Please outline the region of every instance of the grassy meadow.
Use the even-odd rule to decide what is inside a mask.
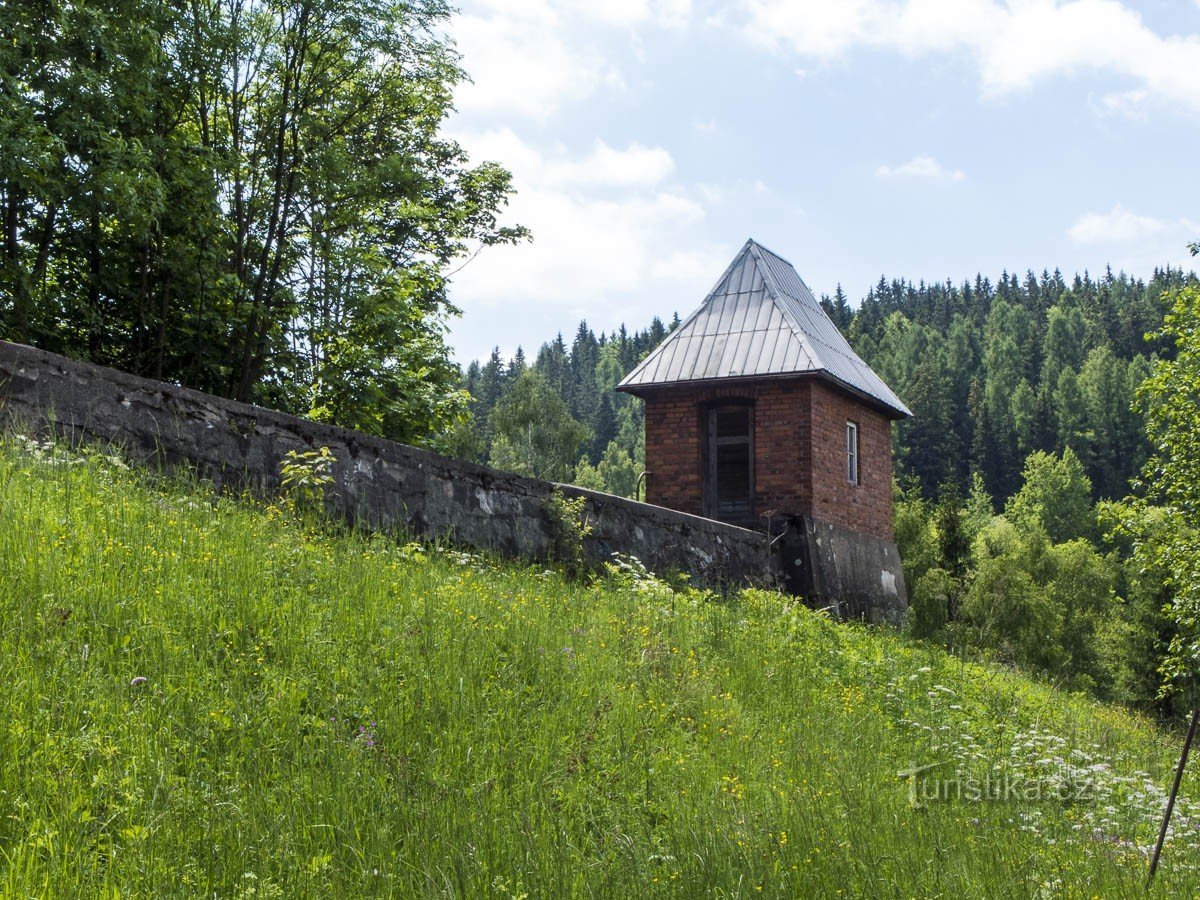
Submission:
[[[973,665],[886,631],[839,623],[765,591],[724,598],[667,586],[628,563],[589,583],[571,583],[559,573],[445,549],[298,524],[289,511],[128,470],[115,458],[8,439],[0,457],[0,896],[420,897],[1138,897],[1179,738],[1127,712],[1061,693],[1004,670]],[[1153,895],[1200,893],[1200,785],[1189,776]],[[972,783],[1009,794],[977,801]]]

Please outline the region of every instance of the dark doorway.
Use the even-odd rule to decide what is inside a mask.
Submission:
[[[753,408],[749,403],[716,407],[708,410],[707,476],[704,495],[706,516],[734,524],[754,527],[753,497],[754,493]]]

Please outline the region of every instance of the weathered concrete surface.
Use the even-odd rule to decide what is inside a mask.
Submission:
[[[894,542],[887,541],[808,517],[797,517],[790,520],[777,545],[785,586],[790,592],[805,596],[812,605],[830,606],[843,618],[865,619],[873,623],[902,624],[907,614],[907,596],[899,552]]]
[[[372,529],[403,528],[416,535],[517,557],[543,559],[551,557],[562,528],[547,504],[556,486],[343,429],[337,428],[80,362],[25,346],[0,341],[0,420],[76,442],[108,442],[121,446],[129,456],[143,461],[189,466],[219,485],[246,487],[264,495],[279,490],[280,464],[286,453],[328,447],[337,460],[327,501],[333,511]],[[567,496],[584,496],[591,532],[584,549],[590,560],[601,561],[618,551],[635,555],[653,572],[687,572],[696,582],[709,585],[774,584],[778,568],[762,534],[694,516],[579,488],[561,487]]]

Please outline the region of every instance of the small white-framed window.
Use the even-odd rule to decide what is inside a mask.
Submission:
[[[846,441],[847,479],[850,484],[859,484],[859,462],[858,427],[855,422],[847,421],[846,426]]]

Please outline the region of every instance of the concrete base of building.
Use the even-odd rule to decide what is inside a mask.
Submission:
[[[778,538],[777,552],[785,588],[788,592],[802,596],[813,606],[829,608],[841,618],[866,620],[872,623],[898,625],[903,623],[907,615],[908,599],[899,553],[895,543],[805,516],[795,516],[788,521],[786,529]]]

